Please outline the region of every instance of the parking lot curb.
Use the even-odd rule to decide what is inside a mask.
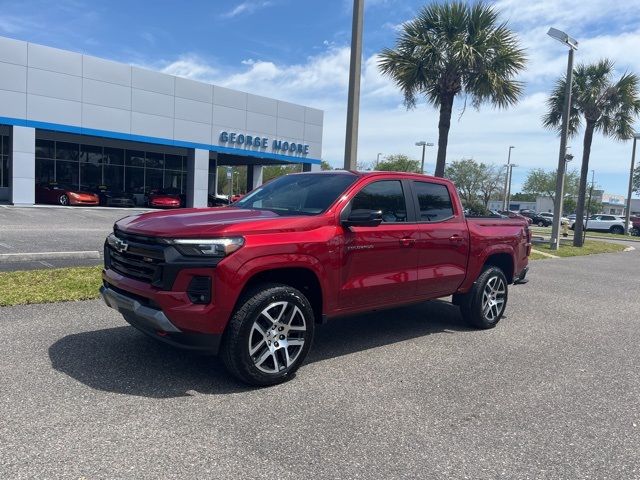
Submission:
[[[69,251],[65,252],[42,252],[20,253],[14,253],[0,254],[0,263],[24,262],[46,260],[73,259],[99,259],[101,256],[99,251]]]

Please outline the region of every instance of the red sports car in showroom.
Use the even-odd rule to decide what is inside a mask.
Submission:
[[[150,191],[147,197],[147,203],[149,207],[162,208],[180,208],[184,206],[186,202],[186,196],[177,189],[171,188],[159,189]]]
[[[79,206],[94,206],[99,205],[100,201],[97,194],[65,186],[54,184],[42,184],[36,186],[35,192],[36,198],[36,203],[58,204],[64,206],[74,205]]]

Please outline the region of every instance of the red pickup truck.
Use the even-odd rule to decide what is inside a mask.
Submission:
[[[528,225],[524,219],[466,218],[454,185],[449,180],[408,173],[331,171],[288,175],[262,185],[229,207],[146,213],[119,219],[105,243],[102,295],[107,305],[121,312],[126,321],[152,337],[176,346],[220,354],[228,370],[242,381],[254,385],[271,385],[285,380],[301,365],[311,346],[315,325],[333,317],[397,306],[453,295],[453,303],[460,307],[463,317],[478,328],[493,328],[505,312],[509,284],[524,283],[531,245]]]

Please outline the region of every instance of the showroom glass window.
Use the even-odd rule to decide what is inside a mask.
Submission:
[[[407,222],[407,211],[404,193],[401,182],[396,180],[390,180],[388,181],[379,181],[368,185],[354,197],[352,205],[352,210],[363,209],[378,211],[382,211],[382,218],[385,223]]]
[[[10,187],[9,159],[10,148],[9,143],[9,136],[3,135],[0,138],[0,188]]]
[[[186,157],[181,155],[142,151],[40,139],[36,139],[36,183],[41,184],[55,183],[77,189],[92,190],[103,188],[113,191],[122,191],[139,194],[148,193],[151,189],[166,188],[175,188],[184,193],[186,172]]]

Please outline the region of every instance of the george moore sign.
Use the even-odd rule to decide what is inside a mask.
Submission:
[[[254,147],[255,148],[266,149],[270,147],[273,152],[288,154],[308,155],[309,151],[309,145],[279,140],[274,140],[270,143],[269,139],[265,137],[254,136],[240,133],[224,131],[220,133],[219,142],[236,146]]]

